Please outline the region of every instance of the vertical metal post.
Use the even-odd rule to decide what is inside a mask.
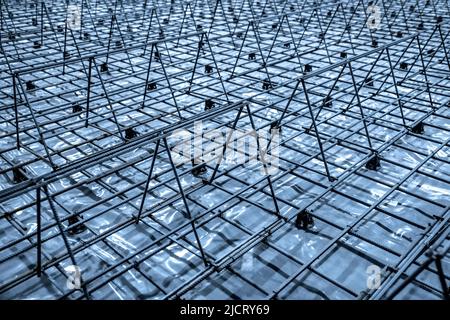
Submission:
[[[297,81],[294,89],[287,102],[285,107],[282,112],[279,119],[277,121],[277,125],[278,127],[281,126],[281,123],[284,118],[288,108],[289,108],[290,105],[300,84],[300,81]]]
[[[183,119],[177,103],[174,93],[169,80],[164,64],[162,60],[162,56],[159,52],[156,44],[154,44],[155,51],[158,53],[159,58],[161,66],[163,70],[164,75],[170,91],[171,93],[172,99],[173,101],[179,117],[181,119]]]
[[[332,182],[336,180],[330,175],[330,174],[325,155],[322,143],[320,137],[315,118],[314,117],[312,109],[307,91],[306,85],[304,80],[302,77],[301,81],[305,96],[308,107],[313,124],[315,133],[318,143],[322,157],[322,161],[323,161],[327,176],[329,181]]]
[[[445,276],[444,273],[441,261],[442,257],[438,254],[435,258],[435,262],[436,268],[438,272],[439,279],[443,293],[443,296],[444,300],[449,301],[450,299],[450,292],[448,284],[447,286],[447,281]]]
[[[232,72],[230,76],[230,79],[233,78],[234,73],[242,51],[243,49],[244,44],[247,37],[248,32],[251,24],[251,22],[249,22],[245,33],[244,38],[243,40],[237,56]]]
[[[43,47],[44,41],[44,33],[43,35],[44,29],[44,2],[41,1],[41,44]]]
[[[118,129],[119,134],[122,140],[125,140],[121,127],[119,123],[112,105],[111,100],[106,89],[106,87],[101,76],[101,74],[97,66],[97,64],[95,60],[94,59],[93,63],[100,81],[103,91],[108,102],[109,107],[113,116],[114,121]]]
[[[156,143],[156,145],[152,159],[151,165],[150,168],[147,179],[142,198],[141,203],[139,209],[138,215],[136,219],[136,224],[139,223],[140,219],[143,209],[147,192],[148,192],[149,185],[151,180],[154,167],[159,149],[160,143],[160,139],[158,139]]]
[[[67,17],[66,17],[64,33],[64,38],[63,61],[63,76],[65,73],[65,64],[67,52],[67,27],[68,29]]]
[[[266,72],[267,78],[269,82],[270,86],[272,86],[272,83],[269,72],[268,71],[266,62],[264,58],[264,57],[260,43],[258,34],[255,28],[253,21],[250,21],[251,26],[257,40],[256,42],[261,56],[263,66],[264,66]]]
[[[80,32],[79,38],[81,41],[82,37],[83,26],[84,16],[84,0],[82,0],[81,3],[81,11],[80,24],[80,28],[79,32]]]
[[[426,89],[428,94],[430,105],[431,108],[434,109],[433,99],[432,98],[429,84],[427,75],[426,68],[423,57],[422,49],[420,43],[419,37],[417,34],[417,38],[416,36],[419,51],[419,55],[420,55],[423,72],[426,84]]]
[[[287,15],[283,15],[280,21],[278,26],[277,31],[274,38],[273,39],[272,43],[269,49],[269,51],[266,58],[266,63],[269,59],[270,55],[271,54],[276,41],[278,37],[279,33],[282,28],[282,25],[285,19],[286,16],[287,18]]]
[[[230,102],[228,94],[223,81],[218,65],[214,56],[214,54],[208,38],[206,35],[206,41],[210,50],[213,61],[214,64],[218,75],[218,77],[221,83],[222,88],[227,100],[227,102]]]
[[[220,165],[225,155],[228,144],[229,145],[234,129],[235,131],[236,126],[241,114],[244,107],[244,104],[239,110],[237,114],[231,129],[228,134],[226,142],[223,145],[222,154],[221,154],[212,174],[209,180],[209,183],[212,183],[214,179]]]
[[[27,107],[28,107],[34,123],[38,132],[39,137],[39,141],[44,147],[45,152],[48,158],[50,164],[55,171],[56,167],[52,160],[49,150],[49,149],[45,140],[44,136],[38,123],[33,109],[28,99],[25,91],[18,75],[16,74],[20,90],[24,95],[24,99]]]
[[[394,68],[393,68],[390,56],[389,50],[390,49],[386,48],[386,51],[388,59],[390,69],[393,80],[394,85],[396,93],[397,99],[397,101],[401,115],[404,127],[406,127],[406,123],[403,111],[402,104],[400,96],[398,89],[396,78],[394,72]]]
[[[204,33],[202,33],[198,46],[197,54],[196,57],[193,70],[192,73],[192,75],[189,82],[189,87],[187,92],[190,93],[192,84],[194,77],[195,72],[198,62],[200,51],[203,44]]]
[[[315,119],[317,120],[326,103],[326,102],[331,96],[332,91],[333,91],[337,84],[345,69],[346,69],[347,63],[345,63],[342,67],[342,68],[333,84],[330,89],[327,95],[323,101],[322,102],[317,113],[316,112]],[[312,129],[313,124],[312,122],[308,130],[308,131]]]
[[[272,199],[274,203],[275,213],[277,217],[281,217],[280,215],[280,211],[275,193],[271,179],[267,167],[267,161],[265,160],[265,156],[263,152],[262,151],[261,146],[259,142],[259,135],[257,131],[257,129],[254,123],[249,104],[247,104],[246,107],[250,122],[255,136],[257,147],[259,154],[259,156],[263,165],[265,175],[267,176],[268,183],[271,194]]]
[[[105,63],[107,64],[109,59],[109,55],[111,43],[113,30],[113,25],[115,18],[115,13],[114,13],[111,18],[110,28],[108,41],[107,52],[106,59]]]
[[[92,72],[92,65],[94,58],[92,57],[89,58],[88,76],[88,80],[87,97],[86,110],[86,114],[85,127],[88,127],[89,114],[90,108],[90,98],[92,82],[91,78]]]
[[[149,75],[150,75],[152,59],[153,59],[153,54],[154,44],[152,44],[151,49],[149,61],[149,65],[148,66],[146,80],[144,88],[144,93],[143,97],[142,106],[140,107],[144,108],[145,106],[146,97],[148,89]]]
[[[154,15],[155,10],[156,9],[152,8],[151,13],[149,24],[147,32],[145,44],[144,49],[143,55],[144,57],[146,52],[147,46],[147,44],[149,39],[151,28],[153,17],[153,13]],[[152,46],[153,48],[153,45]]]
[[[167,152],[170,164],[171,164],[172,170],[174,174],[184,205],[188,215],[188,219],[190,220],[194,235],[198,244],[199,248],[205,267],[207,267],[208,263],[204,252],[202,246],[201,242],[196,229],[194,221],[192,221],[192,216],[187,202],[186,197],[179,178],[177,171],[172,159],[170,149],[167,142],[167,139],[164,137],[163,139],[165,148]]]
[[[75,266],[77,265],[75,257],[72,250],[70,246],[70,244],[64,231],[63,226],[60,219],[53,202],[51,198],[51,196],[46,185],[44,185],[43,188],[45,194],[49,203],[50,208],[57,223],[57,226],[60,234],[63,240],[65,246],[69,255],[71,263]],[[90,296],[85,284],[83,284],[83,281],[80,274],[80,280],[83,292],[85,296],[89,301],[90,297]]]
[[[179,31],[178,36],[177,42],[175,47],[178,47],[180,38],[179,39],[180,35],[181,37],[182,31],[186,17],[187,13],[187,6],[186,4],[186,9],[183,8],[183,16]]]
[[[42,247],[41,238],[41,188],[39,185],[36,190],[36,221],[37,227],[36,232],[37,250],[37,263],[36,267],[37,271],[37,276],[40,277],[42,272],[41,251]]]
[[[366,121],[361,102],[359,94],[359,90],[357,87],[351,64],[351,62],[348,63],[348,64],[350,72],[352,79],[353,85],[355,92],[356,98],[357,96],[357,101],[360,111],[367,139],[369,147],[373,152],[373,150],[372,143],[370,137]]]
[[[450,65],[449,56],[447,52],[447,50],[445,44],[444,38],[442,34],[442,32],[439,24],[438,27],[439,33],[440,35],[441,41],[444,51],[445,57],[447,61],[447,65],[448,65],[450,71]]]
[[[3,27],[3,12],[2,8],[3,0],[0,0],[0,30],[4,31],[2,30],[4,30]]]
[[[18,108],[17,94],[16,79],[16,74],[13,74],[12,78],[13,82],[13,87],[14,107],[15,116],[16,132],[16,145],[19,150],[20,148],[20,144],[19,127]]]

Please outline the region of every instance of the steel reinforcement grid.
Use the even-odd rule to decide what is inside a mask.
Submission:
[[[0,0],[0,299],[449,299],[450,265],[450,0],[229,0],[65,0]]]

